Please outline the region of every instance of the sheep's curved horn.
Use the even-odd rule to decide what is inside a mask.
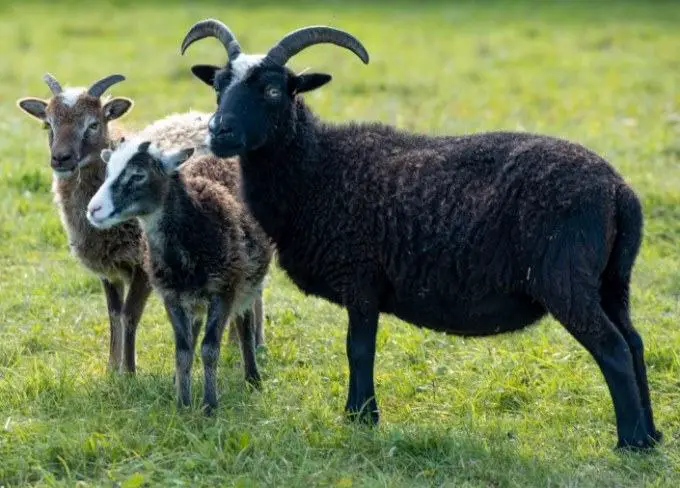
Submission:
[[[47,84],[51,91],[55,96],[60,94],[63,90],[61,84],[57,81],[55,77],[49,73],[46,73],[43,77],[43,81]]]
[[[271,63],[281,66],[285,65],[290,59],[304,49],[313,45],[324,43],[330,43],[348,49],[354,53],[367,65],[369,61],[369,56],[366,50],[359,40],[345,31],[325,26],[309,26],[294,31],[283,37],[267,54],[265,61]]]
[[[218,20],[214,19],[205,19],[194,24],[187,33],[181,45],[181,54],[183,55],[188,47],[196,41],[208,37],[216,37],[223,45],[227,52],[229,59],[234,59],[242,53],[240,45],[235,36],[232,32],[225,24]]]
[[[96,82],[88,89],[87,93],[91,96],[99,98],[105,91],[113,85],[120,82],[125,80],[125,76],[118,74],[114,74],[106,77]]]

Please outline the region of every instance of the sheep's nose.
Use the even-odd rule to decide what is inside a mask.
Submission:
[[[72,152],[59,152],[57,153],[53,153],[51,160],[51,164],[52,168],[57,169],[62,169],[74,161],[74,156]]]
[[[218,114],[214,114],[210,119],[208,125],[210,132],[215,132],[218,124],[217,115]]]
[[[214,115],[209,124],[209,129],[213,137],[224,140],[228,142],[241,142],[237,137],[237,132],[236,125],[237,121],[236,117],[230,116],[224,116]]]
[[[96,206],[89,207],[88,210],[91,217],[95,217],[98,212],[102,209],[102,206],[100,205],[94,205]]]

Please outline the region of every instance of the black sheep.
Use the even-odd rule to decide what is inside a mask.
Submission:
[[[413,324],[458,335],[481,336],[521,329],[550,313],[593,355],[606,379],[614,403],[620,447],[647,448],[662,438],[654,425],[640,337],[632,325],[629,313],[629,281],[641,240],[642,216],[640,204],[634,192],[605,160],[578,144],[540,135],[502,132],[453,137],[430,137],[403,132],[381,124],[332,125],[321,122],[298,95],[330,82],[330,75],[310,73],[296,75],[283,65],[305,47],[328,42],[350,49],[367,64],[369,55],[354,36],[326,27],[308,27],[289,34],[264,56],[245,56],[230,30],[217,20],[205,20],[194,25],[185,38],[181,52],[198,39],[215,36],[226,46],[230,60],[225,67],[195,66],[193,72],[218,92],[218,108],[209,125],[212,151],[220,157],[240,156],[245,199],[250,209],[277,246],[281,266],[304,292],[323,297],[346,308],[349,316],[347,347],[350,374],[347,411],[378,422],[373,376],[376,335],[379,313],[390,313]]]

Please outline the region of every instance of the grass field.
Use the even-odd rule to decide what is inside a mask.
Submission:
[[[680,5],[676,2],[561,2],[527,3],[417,2],[300,2],[183,2],[168,0],[161,2],[3,2],[0,6],[1,65],[0,81],[0,486],[177,486],[522,486],[680,486],[680,251]],[[445,337],[383,317],[378,341],[377,388],[383,421],[379,429],[367,430],[343,422],[347,375],[344,340],[346,317],[341,309],[302,294],[275,268],[266,288],[268,348],[258,356],[265,376],[263,392],[252,393],[245,388],[235,347],[224,347],[220,367],[221,406],[215,418],[205,418],[198,410],[202,382],[197,362],[193,410],[176,411],[172,381],[174,357],[171,329],[154,296],[140,325],[137,377],[107,375],[108,326],[100,284],[71,258],[51,197],[45,133],[13,105],[19,96],[48,96],[40,76],[50,70],[62,83],[81,85],[117,71],[129,77],[112,92],[136,99],[136,107],[126,121],[136,127],[175,110],[213,110],[214,94],[190,76],[190,63],[223,62],[224,52],[216,41],[198,43],[184,59],[177,54],[180,41],[190,23],[210,15],[233,27],[246,51],[263,51],[283,34],[304,24],[329,24],[347,29],[363,40],[373,59],[367,67],[342,49],[315,46],[291,64],[333,73],[334,82],[307,97],[316,112],[331,120],[377,120],[428,133],[459,133],[498,129],[538,131],[579,141],[607,157],[641,195],[646,218],[645,239],[633,281],[633,317],[645,340],[653,405],[666,442],[650,454],[617,453],[613,409],[603,378],[589,356],[553,319],[517,334],[478,340]]]

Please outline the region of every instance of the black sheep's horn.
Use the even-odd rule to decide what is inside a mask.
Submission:
[[[196,41],[208,37],[216,37],[223,45],[227,52],[229,59],[234,59],[242,53],[240,45],[231,30],[223,23],[215,19],[205,19],[194,24],[187,33],[181,45],[181,54],[183,55],[188,47]]]
[[[366,50],[359,40],[347,32],[337,29],[325,26],[310,26],[299,29],[288,34],[279,41],[267,54],[265,61],[271,63],[281,66],[285,65],[290,59],[304,49],[317,44],[328,43],[343,47],[353,52],[367,65],[369,61],[369,56]]]
[[[47,84],[54,96],[61,94],[63,90],[61,84],[57,81],[55,77],[49,73],[46,73],[43,77],[43,81]]]
[[[125,80],[125,76],[118,74],[114,74],[106,77],[96,82],[88,89],[87,93],[91,96],[99,98],[105,91],[113,85],[120,82]]]

